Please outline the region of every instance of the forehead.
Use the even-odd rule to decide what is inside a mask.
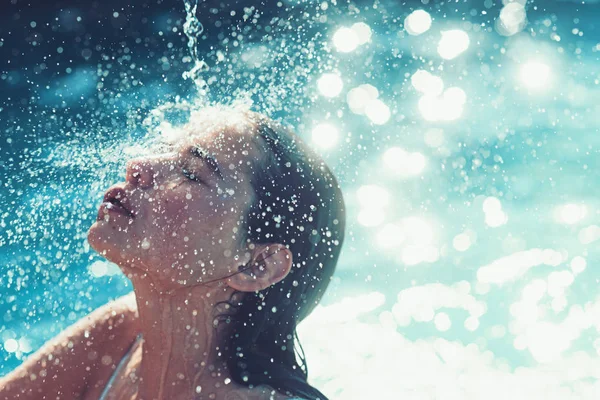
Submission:
[[[252,167],[263,159],[264,146],[262,144],[263,141],[255,128],[249,124],[242,127],[234,127],[223,125],[222,126],[200,127],[188,127],[186,134],[180,141],[177,146],[180,151],[185,151],[196,146],[207,152],[216,159],[224,173],[227,170],[241,169],[245,172],[250,172]]]

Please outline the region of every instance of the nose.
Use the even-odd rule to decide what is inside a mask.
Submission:
[[[135,159],[129,160],[126,164],[126,181],[136,186],[143,188],[151,187],[153,185],[154,173],[150,160],[141,159]]]
[[[126,164],[126,181],[137,187],[144,188],[149,188],[156,184],[156,179],[165,179],[168,175],[170,171],[174,170],[174,167],[177,162],[177,153],[173,152],[164,154],[149,156],[141,158],[130,159]]]

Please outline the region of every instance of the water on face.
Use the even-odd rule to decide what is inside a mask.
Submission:
[[[124,161],[156,150],[147,144],[173,139],[194,110],[211,103],[244,104],[290,124],[327,161],[343,187],[347,208],[346,240],[334,278],[321,304],[298,328],[313,384],[331,398],[596,399],[600,391],[600,311],[598,253],[597,91],[598,87],[598,5],[569,2],[361,2],[284,0],[264,6],[217,5],[189,0],[175,9],[156,3],[143,10],[127,6],[53,8],[51,3],[36,11],[18,3],[7,11],[7,29],[0,36],[1,61],[0,142],[0,374],[8,373],[50,338],[98,306],[131,290],[131,285],[115,265],[101,258],[85,241],[105,189],[124,178]]]

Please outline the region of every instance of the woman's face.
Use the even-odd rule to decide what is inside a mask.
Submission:
[[[127,164],[126,181],[110,187],[99,210],[98,218],[88,232],[88,241],[93,248],[109,260],[122,266],[146,272],[167,285],[192,284],[224,276],[237,270],[237,266],[250,260],[249,249],[240,249],[236,243],[241,232],[241,222],[254,194],[250,183],[253,161],[261,158],[261,151],[253,140],[253,134],[231,130],[216,130],[187,140],[176,145],[173,152],[130,160]],[[118,200],[125,210],[114,204]]]

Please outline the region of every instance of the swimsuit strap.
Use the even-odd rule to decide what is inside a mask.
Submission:
[[[103,400],[107,399],[108,394],[112,385],[119,374],[126,365],[127,361],[129,360],[131,356],[132,350],[142,337],[141,333],[137,335],[136,339],[130,346],[126,354],[121,360],[119,364],[113,373],[103,391],[98,400]]]

